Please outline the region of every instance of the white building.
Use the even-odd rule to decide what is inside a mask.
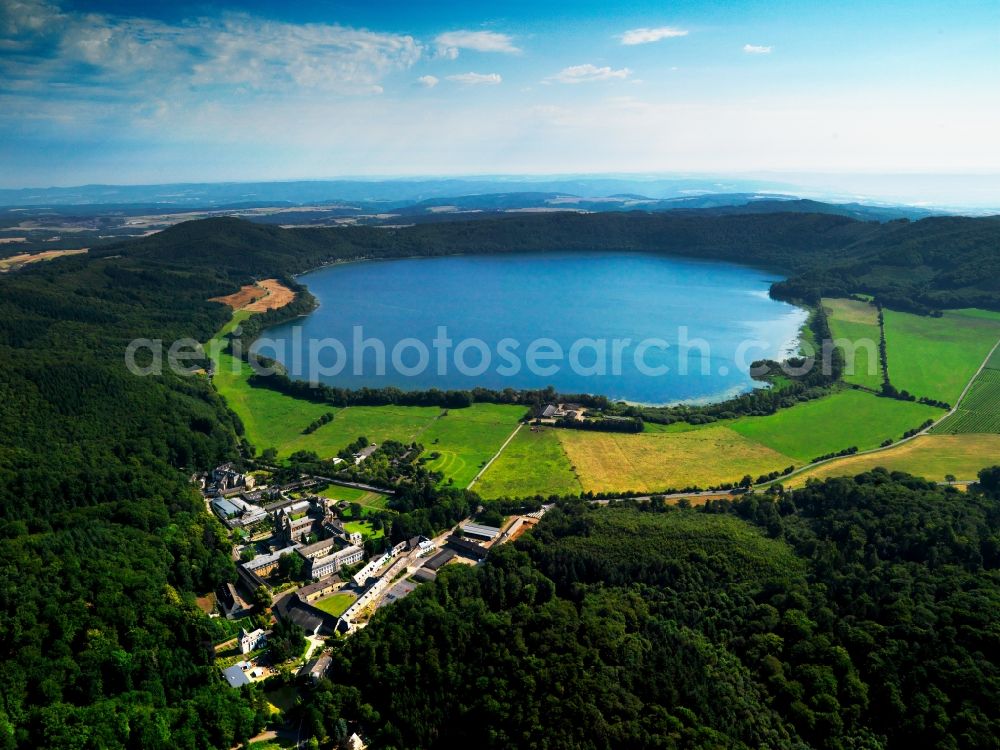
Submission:
[[[252,631],[247,631],[241,628],[240,635],[240,643],[241,651],[244,655],[262,647],[266,644],[267,636],[267,632],[259,628]]]

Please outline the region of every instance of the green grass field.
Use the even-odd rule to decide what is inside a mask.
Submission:
[[[401,406],[337,408],[293,398],[270,390],[251,387],[247,381],[251,373],[249,365],[226,354],[218,353],[213,383],[228,405],[243,421],[247,439],[260,450],[273,447],[282,459],[299,450],[315,451],[321,458],[330,458],[361,435],[377,443],[392,440],[423,443],[428,452],[435,451],[442,455],[429,463],[429,468],[441,471],[458,486],[463,487],[475,476],[482,464],[493,456],[513,430],[525,411],[524,407],[490,404],[477,404],[465,409],[443,410],[437,407],[405,407]],[[303,434],[303,430],[312,422],[326,413],[334,413],[334,419],[310,434]],[[240,310],[213,341],[217,340],[249,314]]]
[[[337,485],[331,485],[317,494],[331,499],[347,501],[348,503],[356,502],[363,506],[373,508],[381,509],[385,508],[388,500],[388,496],[383,494],[351,487],[345,487]]]
[[[997,464],[1000,456],[1000,435],[965,434],[955,435],[930,434],[921,436],[895,447],[869,455],[844,457],[816,467],[783,482],[786,486],[799,487],[812,478],[821,479],[838,476],[852,476],[879,467],[894,471],[902,471],[934,481],[943,481],[948,473],[960,480],[975,480],[980,469]]]
[[[941,417],[944,412],[940,409],[920,404],[879,397],[862,391],[847,389],[817,400],[806,402],[765,417],[747,417],[738,419],[730,424],[732,429],[748,438],[795,459],[798,466],[820,455],[836,452],[854,446],[861,450],[877,447],[887,438],[898,439],[908,430],[917,427],[926,420]]]
[[[822,304],[828,314],[828,322],[834,339],[845,339],[852,342],[853,357],[848,356],[846,348],[844,381],[878,391],[882,385],[882,376],[878,350],[880,335],[877,308],[864,302],[846,299],[823,299]]]
[[[344,523],[345,530],[349,533],[361,533],[365,539],[376,539],[384,537],[385,533],[384,529],[375,529],[370,521],[350,521]]]
[[[345,592],[338,592],[324,599],[312,602],[312,606],[335,617],[339,617],[345,611],[349,608],[356,598],[353,594]]]
[[[582,487],[560,442],[557,430],[546,428],[534,432],[524,426],[472,489],[487,499],[508,496],[580,494]]]
[[[971,433],[1000,433],[1000,369],[987,368],[976,378],[956,412],[935,429],[935,433],[948,434]]]
[[[969,381],[1000,336],[1000,314],[977,310],[947,310],[941,318],[934,318],[887,310],[884,314],[886,332],[888,365],[890,381],[898,390],[906,390],[918,397],[928,397],[954,404]]]
[[[428,468],[441,472],[459,487],[466,487],[478,473],[484,464],[493,457],[513,431],[526,412],[526,407],[483,403],[474,405],[467,409],[451,410],[433,422],[420,438],[427,454],[437,452],[441,456],[427,463]]]

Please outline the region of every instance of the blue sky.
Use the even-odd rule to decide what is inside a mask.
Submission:
[[[312,178],[341,176],[545,173],[973,172],[1000,172],[1000,1],[977,2],[712,2],[548,3],[324,2],[60,2],[56,0],[0,0],[0,185],[7,187],[81,184]]]

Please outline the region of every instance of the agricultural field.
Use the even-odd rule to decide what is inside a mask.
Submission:
[[[945,414],[941,409],[920,404],[879,397],[859,390],[847,389],[823,398],[803,403],[768,416],[739,418],[730,424],[731,429],[748,438],[794,459],[793,463],[799,466],[818,456],[836,452],[854,446],[862,450],[878,447],[886,438],[898,439],[908,430],[917,427],[928,419],[937,419]]]
[[[1000,433],[1000,370],[988,367],[980,373],[961,402],[957,411],[933,431],[942,434],[975,433]]]
[[[893,471],[901,471],[924,477],[934,481],[943,481],[948,474],[954,475],[958,480],[975,480],[979,469],[1000,463],[1000,435],[977,434],[944,435],[940,434],[920,435],[909,442],[873,454],[845,457],[816,467],[793,477],[783,483],[793,487],[802,486],[809,478],[821,479],[837,476],[853,476],[880,466]]]
[[[906,390],[917,397],[928,397],[955,404],[965,386],[973,376],[1000,336],[1000,314],[977,310],[947,310],[942,317],[936,318],[886,310],[884,315],[889,376],[891,382],[898,390]]]
[[[526,407],[483,403],[466,409],[450,410],[434,421],[420,437],[420,442],[425,446],[425,455],[436,452],[441,456],[426,463],[429,469],[441,472],[458,487],[466,487],[481,469],[496,453],[514,430],[526,412]]]
[[[559,430],[559,439],[578,475],[584,491],[606,490],[650,492],[739,481],[747,473],[756,478],[759,474],[783,469],[796,462],[790,457],[743,436],[726,426],[711,426],[705,428],[674,433],[630,434]]]
[[[338,617],[349,608],[356,598],[353,593],[343,592],[337,592],[326,598],[313,602],[312,605],[318,609],[329,614],[334,617]]]
[[[874,390],[879,390],[882,385],[882,375],[878,349],[881,334],[878,319],[878,310],[872,305],[861,301],[846,299],[823,299],[822,304],[828,315],[828,322],[834,339],[845,339],[853,343],[853,362],[845,355],[845,366],[844,381]]]
[[[496,460],[471,489],[486,498],[509,497],[532,495],[577,495],[583,490],[573,467],[562,446],[557,429],[541,428],[536,431],[526,427],[521,429]]]

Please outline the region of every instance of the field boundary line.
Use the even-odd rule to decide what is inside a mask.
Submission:
[[[974,382],[985,368],[1000,344],[999,338],[990,350],[977,370],[970,379],[954,404],[949,410],[930,425],[909,437],[903,438],[889,445],[857,452],[848,456],[837,456],[807,464],[786,475],[753,487],[762,487],[781,482],[822,465],[840,460],[840,459],[886,452],[911,441],[928,433],[958,411],[959,406]]]
[[[498,450],[481,469],[466,487],[466,489],[471,489],[492,464],[501,454],[507,446],[514,438],[523,426],[523,423],[519,422],[515,429],[507,438]]]

